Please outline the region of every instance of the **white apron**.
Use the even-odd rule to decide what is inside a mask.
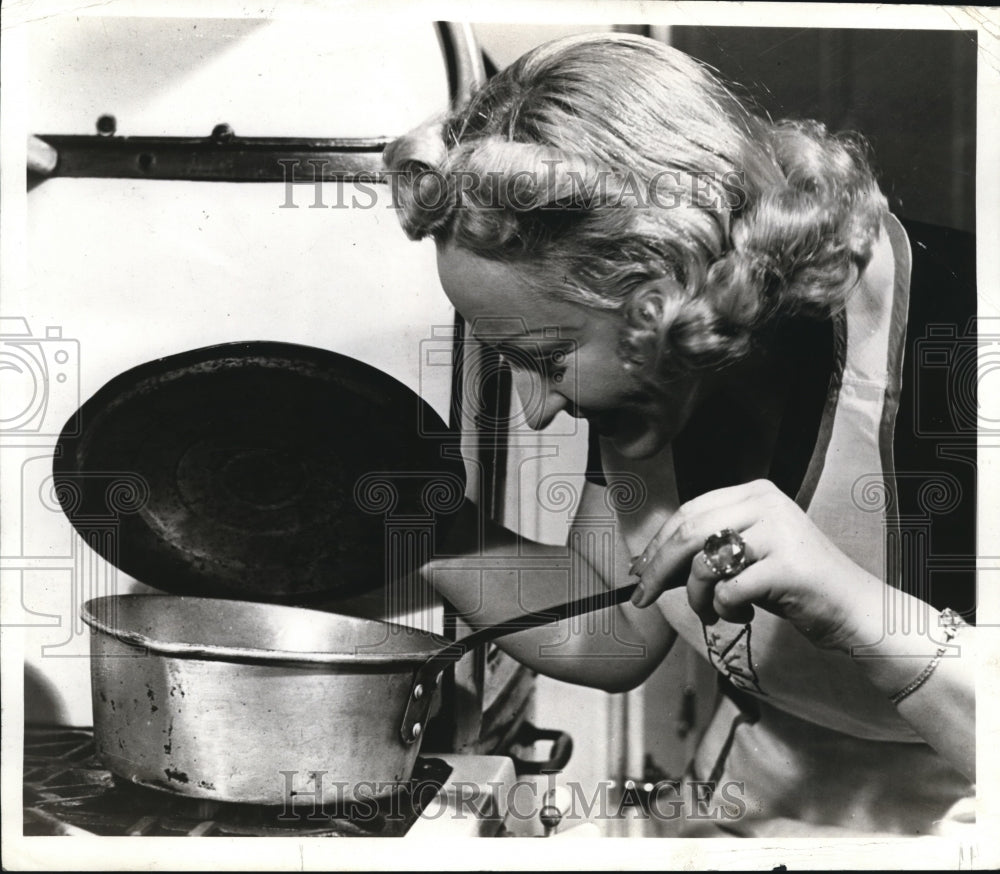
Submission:
[[[691,780],[738,783],[748,811],[739,821],[718,823],[712,828],[746,835],[812,835],[818,828],[915,835],[929,833],[956,800],[970,793],[970,783],[919,738],[882,693],[869,683],[849,655],[817,649],[788,622],[760,609],[746,626],[721,621],[706,628],[689,606],[684,588],[667,591],[656,602],[670,625],[739,691],[722,699],[691,764]],[[909,294],[910,248],[903,228],[891,217],[886,227],[894,254],[891,274],[869,276],[850,299],[839,332],[842,379],[832,382],[815,449],[796,500],[821,530],[851,559],[879,578],[887,578],[885,497],[893,482],[891,446]],[[615,459],[604,457],[610,480]]]

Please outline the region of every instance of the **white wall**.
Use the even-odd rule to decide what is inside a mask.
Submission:
[[[438,324],[450,326],[454,315],[437,282],[433,243],[413,244],[402,234],[382,186],[381,200],[369,209],[312,209],[312,187],[295,188],[292,210],[283,184],[53,178],[28,194],[26,247],[12,256],[25,259],[23,284],[4,284],[3,316],[25,318],[36,337],[52,326],[62,330],[61,346],[72,352],[67,383],[50,382],[46,420],[54,434],[80,403],[123,369],[175,352],[232,340],[282,340],[332,349],[374,364],[422,393],[445,418],[448,414],[449,368],[420,368],[420,345]],[[343,19],[336,28],[303,27],[300,23],[225,20],[49,18],[29,27],[28,126],[31,133],[91,133],[101,112],[117,115],[120,134],[207,135],[217,122],[229,122],[238,134],[315,137],[396,135],[447,106],[447,79],[434,27]],[[45,492],[54,439],[36,439],[32,448],[13,447],[5,434],[3,470],[5,633],[21,635],[31,678],[28,715],[90,725],[88,639],[76,616],[81,601],[95,594],[142,589],[89,552]],[[8,371],[3,374],[5,395],[26,397],[33,387]],[[323,201],[336,202],[335,186],[328,185]]]
[[[207,136],[217,122],[228,122],[239,135],[316,137],[397,135],[446,107],[447,89],[442,53],[433,26],[349,11],[320,20],[237,18],[159,18],[64,16],[47,18],[28,26],[27,112],[29,129],[35,133],[93,133],[95,120],[102,112],[116,115],[121,135]]]
[[[533,23],[529,24],[509,23],[475,23],[473,29],[477,40],[484,51],[498,68],[502,69],[531,49],[543,43],[568,35],[611,30],[611,26],[606,24]]]

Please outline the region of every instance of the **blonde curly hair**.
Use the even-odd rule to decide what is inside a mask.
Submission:
[[[724,365],[745,355],[765,326],[789,314],[827,315],[842,306],[868,261],[887,206],[858,139],[830,134],[819,122],[771,121],[752,111],[703,64],[661,43],[633,35],[603,33],[569,37],[537,47],[490,80],[461,109],[399,138],[386,149],[385,162],[392,173],[401,223],[409,237],[451,241],[474,254],[531,270],[524,275],[546,293],[570,302],[623,314],[620,354],[651,376]]]

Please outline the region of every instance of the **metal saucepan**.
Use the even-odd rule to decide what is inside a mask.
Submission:
[[[388,795],[410,778],[442,671],[473,648],[505,635],[612,606],[630,597],[634,584],[486,627],[457,642],[409,627],[296,607],[184,596],[132,595],[99,597],[84,604],[82,618],[92,629],[92,689],[97,753],[110,770],[131,782],[179,794],[217,800],[274,805],[292,803],[296,796],[334,804]]]

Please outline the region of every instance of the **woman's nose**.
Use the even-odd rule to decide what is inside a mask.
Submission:
[[[554,419],[558,412],[566,408],[568,404],[567,398],[556,389],[545,374],[525,368],[511,367],[514,388],[521,403],[523,420],[532,430],[539,430],[545,427]]]

